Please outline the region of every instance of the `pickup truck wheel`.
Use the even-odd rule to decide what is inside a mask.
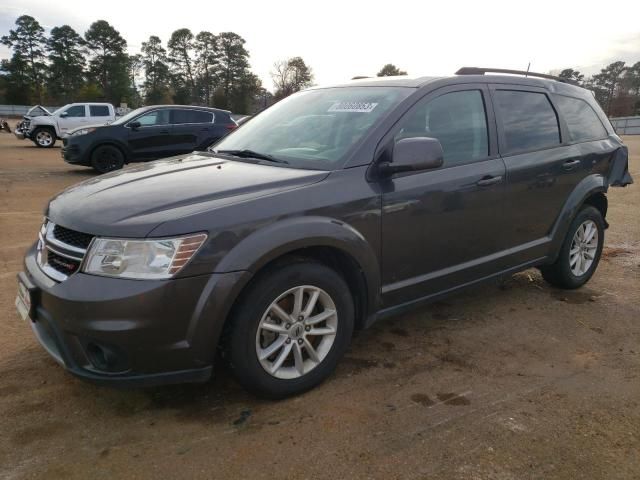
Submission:
[[[122,168],[124,164],[124,156],[121,151],[117,147],[110,145],[103,145],[96,148],[91,155],[91,165],[98,173],[105,173]]]
[[[306,261],[287,265],[260,277],[243,297],[231,320],[232,326],[226,349],[230,366],[239,382],[248,390],[258,395],[269,398],[281,398],[301,393],[320,383],[331,374],[350,343],[354,324],[354,311],[353,300],[348,287],[343,278],[333,270],[323,265]]]
[[[541,271],[544,279],[551,284],[559,288],[572,289],[579,288],[589,280],[595,271],[599,262],[603,246],[605,224],[600,211],[592,206],[584,206],[575,217],[567,233],[558,258],[554,264],[541,267]]]
[[[33,132],[32,137],[35,145],[41,148],[49,148],[53,147],[56,141],[56,135],[50,129],[46,128],[38,128]]]

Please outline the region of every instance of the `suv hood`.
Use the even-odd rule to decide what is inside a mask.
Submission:
[[[321,181],[330,173],[326,171],[296,169],[224,159],[204,154],[190,154],[144,164],[96,177],[68,188],[50,201],[46,214],[51,221],[77,231],[104,236],[141,238],[146,236],[156,227],[162,223],[196,214],[279,193]],[[215,226],[194,225],[193,231],[209,229]]]

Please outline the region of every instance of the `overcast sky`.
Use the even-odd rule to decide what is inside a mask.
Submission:
[[[151,35],[158,35],[165,44],[173,30],[187,26],[195,33],[206,30],[216,33],[230,30],[239,34],[246,40],[252,69],[270,90],[272,86],[270,74],[274,61],[300,55],[312,67],[317,85],[340,82],[357,75],[373,75],[386,63],[393,63],[411,75],[432,75],[451,74],[461,66],[487,66],[518,69],[525,69],[530,61],[532,71],[546,72],[567,67],[576,67],[588,74],[597,73],[602,65],[618,59],[632,63],[640,61],[640,1],[617,0],[608,2],[544,0],[534,2],[478,0],[469,2],[389,1],[322,0],[318,2],[246,0],[224,1],[162,0],[157,2],[109,0],[105,1],[69,0],[0,0],[0,35],[6,34],[20,14],[34,16],[47,30],[66,23],[83,34],[93,21],[104,18],[127,39],[130,54],[139,52],[141,43]],[[8,58],[9,50],[0,46],[0,58]]]

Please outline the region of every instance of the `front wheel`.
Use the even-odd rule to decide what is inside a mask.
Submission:
[[[571,224],[566,236],[559,255],[555,263],[540,268],[543,278],[551,284],[559,288],[572,289],[579,288],[589,280],[595,271],[599,262],[604,242],[605,223],[599,210],[592,206],[584,206],[578,213]]]
[[[353,300],[348,287],[343,278],[333,270],[323,265],[306,261],[296,261],[261,275],[241,299],[239,305],[231,319],[231,331],[225,347],[230,366],[239,382],[249,391],[268,398],[280,398],[301,393],[320,383],[331,374],[350,343],[354,325],[354,313]]]
[[[122,168],[124,164],[124,155],[117,147],[110,145],[103,145],[96,148],[91,155],[91,165],[98,173],[105,173]]]
[[[56,141],[56,135],[51,129],[47,128],[37,128],[32,135],[33,141],[35,145],[41,148],[49,148],[53,147]]]

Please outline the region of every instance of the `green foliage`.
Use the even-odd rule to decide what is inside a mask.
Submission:
[[[163,48],[160,38],[156,36],[150,36],[147,42],[142,42],[142,61],[145,77],[143,88],[145,103],[149,105],[171,103],[169,90],[170,76],[166,49]]]
[[[12,48],[12,58],[0,62],[0,97],[7,103],[26,104],[41,103],[62,104],[74,101],[108,101],[117,106],[124,101],[132,107],[143,104],[162,104],[173,103],[206,105],[233,109],[240,113],[253,113],[271,99],[256,75],[251,72],[244,38],[232,32],[214,33],[203,31],[195,35],[187,28],[177,29],[164,47],[159,37],[152,35],[142,46],[140,54],[128,55],[126,41],[114,27],[104,20],[95,21],[85,33],[84,38],[68,25],[53,27],[47,39],[44,30],[33,17],[23,15],[16,20],[16,28],[1,38],[0,42]]]
[[[194,39],[193,33],[187,28],[182,28],[173,32],[168,42],[168,59],[172,69],[172,81],[173,87],[176,93],[176,103],[183,103],[188,104],[192,103],[195,93],[195,85],[193,61]]]
[[[600,73],[596,74],[589,78],[585,78],[580,72],[571,68],[563,69],[558,76],[573,80],[593,92],[597,100],[607,115],[612,117],[636,115],[640,114],[640,61],[631,66],[626,66],[624,61],[616,61],[601,69]]]
[[[407,71],[401,71],[399,68],[392,64],[386,64],[377,74],[378,77],[390,76],[394,76],[407,75]]]
[[[215,89],[219,79],[219,74],[218,70],[219,66],[219,52],[217,36],[209,32],[203,31],[196,36],[194,47],[196,57],[195,64],[197,73],[196,92],[196,96],[200,102],[206,105],[211,105]]]
[[[563,78],[577,82],[578,84],[582,84],[583,83],[584,75],[579,72],[579,71],[570,68],[562,70],[558,76],[561,78]]]
[[[67,25],[52,28],[46,44],[49,62],[47,74],[47,84],[49,96],[53,99],[65,103],[72,102],[77,96],[84,83],[85,59],[87,53],[83,39],[74,29]]]
[[[12,58],[8,61],[2,63],[2,71],[9,75],[8,86],[9,98],[25,97],[30,101],[26,103],[43,103],[44,95],[44,89],[43,82],[45,75],[46,64],[44,63],[45,53],[45,42],[44,29],[32,16],[24,15],[15,20],[16,28],[9,31],[9,34],[0,38],[0,43],[11,48],[13,52]],[[27,90],[26,95],[18,93],[21,88]]]
[[[84,84],[80,89],[77,96],[74,100],[79,101],[98,101],[104,99],[104,94],[100,86],[95,83],[88,82]]]
[[[274,65],[274,71],[271,73],[276,89],[274,96],[277,100],[283,98],[312,85],[313,79],[313,74],[311,69],[304,61],[301,57],[294,57],[283,61],[276,62]]]
[[[239,91],[245,88],[248,83],[249,68],[249,64],[248,60],[249,54],[244,46],[245,40],[238,34],[231,32],[224,32],[219,34],[217,38],[219,51],[218,84],[223,90],[224,94],[223,104],[215,105],[224,108],[230,108],[232,103],[232,96],[237,95]]]
[[[129,59],[125,51],[127,44],[117,30],[107,22],[103,20],[98,20],[92,24],[85,35],[86,44],[93,55],[89,63],[88,78],[98,84],[104,95],[103,99],[117,105],[131,97],[131,89],[129,71]]]

